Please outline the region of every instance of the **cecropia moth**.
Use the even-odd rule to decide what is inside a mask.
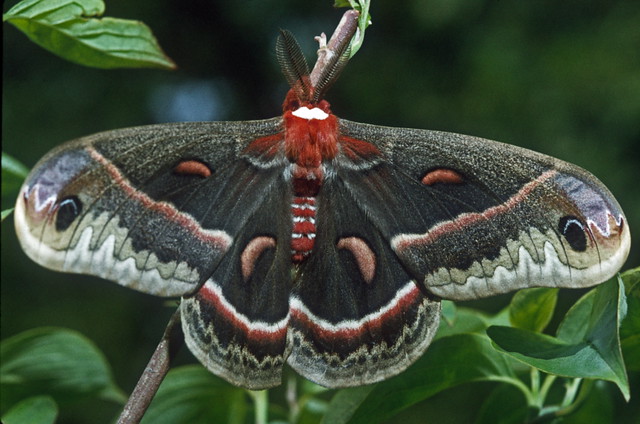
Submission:
[[[188,348],[210,370],[233,384],[257,390],[278,385],[285,362],[305,377],[329,388],[373,383],[402,372],[426,350],[438,327],[441,299],[463,300],[480,298],[531,286],[587,287],[608,279],[621,267],[629,251],[630,235],[625,216],[613,196],[594,176],[576,166],[529,150],[469,136],[435,131],[385,127],[346,121],[335,116],[323,96],[347,60],[339,53],[314,83],[296,41],[285,31],[277,43],[278,58],[291,88],[284,101],[282,116],[260,121],[162,124],[104,132],[69,142],[46,155],[27,177],[16,204],[15,224],[23,249],[34,261],[55,270],[96,275],[156,296],[180,297],[183,330]]]

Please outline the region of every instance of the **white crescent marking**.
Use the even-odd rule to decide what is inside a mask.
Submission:
[[[324,330],[331,332],[339,332],[345,330],[356,330],[362,328],[366,323],[374,321],[392,310],[406,297],[416,294],[419,290],[414,281],[410,281],[397,292],[395,296],[388,303],[377,310],[364,316],[358,320],[346,320],[333,324],[313,314],[299,298],[291,295],[290,302],[290,310],[295,310],[306,316],[316,326]],[[418,296],[423,296],[420,292]]]

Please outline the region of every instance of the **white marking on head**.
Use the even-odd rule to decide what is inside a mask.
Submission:
[[[309,120],[315,119],[318,120],[322,120],[327,119],[329,115],[325,112],[315,106],[312,110],[305,106],[303,106],[292,112],[293,115],[297,117]]]

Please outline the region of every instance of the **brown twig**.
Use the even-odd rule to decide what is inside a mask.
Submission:
[[[343,51],[350,42],[358,27],[359,12],[353,9],[345,12],[329,41],[327,43],[325,32],[315,38],[321,44],[318,53],[318,58],[310,75],[311,86],[316,87],[322,76],[325,69],[337,52]]]
[[[184,338],[181,326],[180,308],[173,315],[169,321],[162,338],[128,400],[118,420],[118,424],[135,424],[139,423],[154,397],[161,383],[169,370],[171,361],[184,342]]]

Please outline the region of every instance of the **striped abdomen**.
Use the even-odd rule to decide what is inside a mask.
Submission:
[[[292,262],[299,263],[303,261],[311,252],[313,248],[316,234],[315,218],[316,214],[316,201],[315,197],[310,196],[308,197],[294,197],[291,207],[293,223],[292,237],[291,242]]]

